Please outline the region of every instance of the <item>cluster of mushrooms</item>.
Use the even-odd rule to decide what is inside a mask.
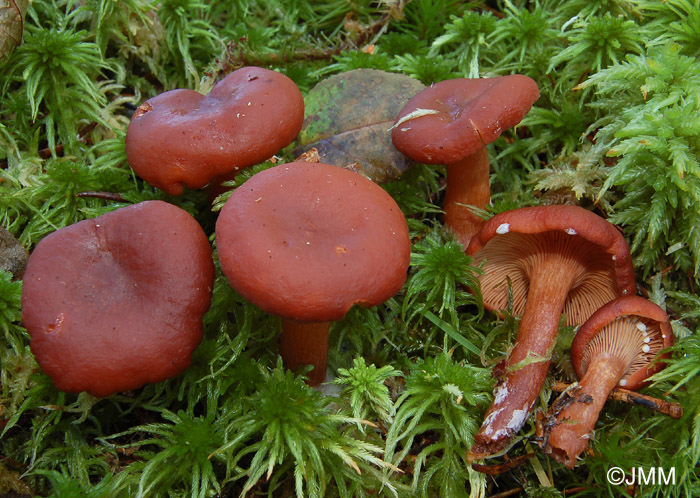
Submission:
[[[394,146],[416,162],[447,165],[445,222],[483,270],[480,280],[485,307],[498,312],[509,306],[522,317],[517,339],[509,356],[495,367],[495,394],[468,458],[476,461],[502,452],[525,423],[544,384],[562,313],[570,325],[580,325],[570,353],[580,381],[552,406],[552,420],[541,440],[544,451],[570,467],[584,450],[606,397],[616,385],[637,390],[662,364],[659,352],[671,345],[673,335],[665,311],[635,294],[634,273],[627,243],[616,227],[586,209],[567,205],[524,208],[498,214],[485,223],[468,206],[483,208],[490,202],[488,144],[523,118],[539,95],[536,83],[526,76],[512,75],[494,78],[449,80],[428,87],[410,100],[396,118],[391,133]],[[22,321],[31,335],[31,352],[59,389],[102,397],[176,376],[187,368],[203,334],[202,320],[211,303],[215,271],[211,245],[201,226],[186,211],[163,201],[145,201],[60,229],[42,240],[30,256],[24,277]],[[315,162],[295,161],[265,169],[234,190],[217,218],[215,239],[222,272],[236,291],[265,311],[281,317],[280,353],[288,369],[312,364],[308,382],[316,387],[325,380],[329,323],[343,318],[352,305],[376,306],[399,292],[407,276],[411,247],[406,220],[394,200],[377,184],[346,168]],[[146,101],[135,111],[126,136],[127,159],[135,172],[146,181],[172,195],[231,179],[242,169],[268,159],[296,138],[304,121],[304,101],[296,85],[282,73],[247,66],[228,75],[205,96],[191,90],[171,90]]]
[[[509,356],[493,369],[497,381],[492,402],[466,459],[472,462],[502,453],[525,424],[544,385],[563,313],[569,326],[581,325],[572,345],[572,361],[580,382],[565,392],[561,400],[554,404],[540,440],[543,451],[571,468],[584,451],[604,403],[611,391],[618,386],[633,390],[643,386],[646,379],[664,366],[660,352],[672,345],[673,336],[666,313],[651,301],[634,296],[636,287],[628,244],[615,226],[593,213],[578,206],[560,205],[521,208],[497,214],[485,223],[468,206],[483,208],[490,202],[489,165],[485,146],[507,129],[519,123],[539,96],[537,84],[525,75],[513,75],[486,79],[454,79],[432,85],[411,99],[397,117],[392,133],[392,141],[399,150],[418,162],[446,165],[445,223],[484,271],[479,277],[485,307],[498,313],[509,308],[521,318],[517,337]]]

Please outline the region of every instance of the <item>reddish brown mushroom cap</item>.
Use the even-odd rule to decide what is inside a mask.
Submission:
[[[407,103],[396,118],[392,134],[392,140],[397,149],[416,161],[428,164],[452,164],[474,153],[500,136],[503,131],[519,123],[540,95],[536,82],[525,75],[514,74],[494,78],[472,79],[451,79],[434,84],[420,92]]]
[[[483,224],[483,219],[469,210],[469,205],[482,209],[490,203],[489,163],[488,154],[485,146],[493,141],[505,130],[519,123],[539,96],[537,84],[527,76],[516,74],[494,78],[446,80],[426,88],[409,101],[399,114],[392,130],[392,141],[397,149],[412,159],[426,164],[446,164],[446,187],[444,201],[444,222],[465,247]]]
[[[278,72],[255,67],[247,67],[234,71],[222,80],[205,96],[189,89],[179,89],[166,92],[144,102],[134,114],[126,134],[126,152],[129,163],[136,173],[146,181],[172,195],[179,195],[185,186],[196,189],[207,185],[212,179],[266,160],[291,142],[300,131],[304,116],[304,103],[301,93],[292,80]]]
[[[96,396],[104,396],[173,377],[189,366],[192,353],[202,339],[202,317],[210,305],[214,271],[208,239],[198,223],[185,210],[161,201],[147,201],[60,229],[42,240],[30,255],[24,278],[22,300],[22,320],[31,337],[31,349],[41,367],[53,380],[57,388],[69,392],[86,391]]]
[[[594,313],[579,329],[572,344],[571,351],[572,364],[580,379],[586,374],[591,357],[599,351],[613,356],[617,350],[633,348],[634,360],[620,382],[620,386],[630,390],[636,390],[644,386],[650,376],[664,368],[665,364],[661,359],[670,357],[668,353],[658,355],[659,351],[673,346],[673,334],[667,314],[658,306],[646,299],[636,296],[630,296],[617,299],[607,304]],[[634,340],[621,344],[610,343],[611,334],[600,334],[614,322],[622,319],[636,322],[633,329]]]
[[[538,251],[549,252],[575,241],[576,253],[584,265],[585,271],[577,279],[566,300],[563,312],[567,314],[567,323],[572,326],[582,323],[601,306],[615,298],[625,295],[633,295],[635,291],[634,271],[627,242],[615,226],[591,212],[577,206],[562,205],[523,208],[497,214],[488,221],[471,241],[466,252],[480,261],[485,260],[485,274],[480,278],[485,305],[488,309],[499,311],[507,307],[508,293],[508,278],[512,287],[514,314],[522,314],[527,298],[530,262]]]
[[[222,269],[232,286],[245,297],[266,311],[290,319],[308,322],[326,322],[342,319],[352,304],[372,306],[383,302],[398,292],[405,281],[410,255],[410,243],[405,218],[393,199],[381,188],[369,180],[349,170],[321,163],[292,162],[268,169],[255,175],[233,193],[220,213],[216,228],[216,241]]]

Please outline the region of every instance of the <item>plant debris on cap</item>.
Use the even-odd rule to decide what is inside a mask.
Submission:
[[[178,89],[163,93],[146,101],[136,110],[128,128],[126,138],[126,152],[129,163],[135,172],[148,183],[172,195],[179,195],[185,186],[195,189],[203,187],[217,176],[226,175],[266,160],[293,141],[301,129],[304,117],[304,103],[301,93],[293,81],[281,73],[256,67],[244,67],[233,72],[222,80],[205,96],[188,89]]]
[[[30,256],[24,278],[22,298],[22,320],[31,337],[30,347],[38,363],[59,389],[68,392],[86,391],[94,396],[105,396],[176,376],[189,366],[192,353],[202,339],[202,318],[211,303],[214,269],[208,239],[196,220],[184,210],[162,201],[145,201],[58,230],[41,240]]]

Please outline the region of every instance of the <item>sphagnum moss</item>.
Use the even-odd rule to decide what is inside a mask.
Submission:
[[[618,223],[632,245],[641,291],[668,310],[678,339],[671,363],[649,391],[681,401],[686,415],[678,421],[608,402],[591,444],[592,451],[574,472],[538,458],[488,480],[467,466],[464,457],[492,389],[484,364],[506,355],[518,323],[508,312],[501,318],[483,314],[478,297],[470,293],[477,270],[440,231],[444,173],[418,166],[387,186],[408,218],[415,256],[403,291],[373,312],[352,312],[331,331],[331,366],[339,373],[340,399],[327,399],[276,364],[276,323],[217,280],[211,312],[205,317],[205,339],[190,370],[178,378],[105,399],[59,393],[34,363],[19,317],[21,284],[3,274],[0,283],[0,358],[2,362],[0,405],[0,492],[67,497],[198,496],[481,496],[522,488],[528,496],[557,496],[576,487],[579,496],[608,496],[625,492],[605,479],[610,466],[675,469],[676,485],[643,484],[635,490],[635,497],[677,497],[698,495],[700,450],[698,315],[700,206],[697,196],[698,104],[700,6],[696,0],[600,0],[460,2],[449,0],[199,2],[195,0],[62,1],[33,0],[24,19],[24,40],[0,66],[0,222],[30,250],[46,235],[66,225],[145,199],[162,199],[189,210],[212,236],[214,216],[204,193],[190,191],[172,198],[144,183],[129,170],[122,148],[130,112],[144,100],[170,88],[186,87],[206,92],[220,78],[241,66],[255,64],[286,73],[305,93],[324,77],[362,67],[402,72],[429,84],[446,78],[524,73],[536,79],[542,94],[529,118],[489,147],[493,165],[491,213],[563,199],[584,205]],[[512,458],[525,453],[529,445],[521,440],[509,453]],[[536,438],[531,419],[519,437]],[[566,340],[557,346],[556,357],[566,357]],[[293,160],[289,150],[275,160]]]

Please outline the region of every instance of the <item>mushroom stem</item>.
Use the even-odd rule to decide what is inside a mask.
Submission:
[[[562,255],[550,254],[539,261],[529,273],[531,277],[527,300],[515,344],[506,363],[504,375],[498,382],[494,391],[494,398],[485,416],[484,422],[475,437],[475,442],[468,455],[468,461],[479,460],[498,453],[506,447],[514,434],[518,432],[524,424],[544,383],[550,363],[550,355],[556,340],[559,322],[566,298],[575,277],[571,262]]]
[[[577,456],[586,450],[591,433],[606,400],[610,393],[624,375],[629,365],[615,356],[608,354],[600,354],[591,359],[587,372],[581,380],[570,401],[557,415],[557,419],[547,439],[545,452],[550,454],[557,460],[569,468],[573,468],[576,464]]]
[[[457,162],[446,166],[447,187],[444,201],[445,223],[452,231],[466,249],[471,239],[481,228],[485,221],[470,211],[467,205],[472,205],[478,208],[484,208],[490,203],[489,160],[487,148],[483,147],[476,152]]]
[[[324,381],[326,374],[327,358],[329,343],[329,334],[330,322],[303,322],[287,319],[282,319],[282,332],[280,338],[280,353],[286,367],[293,371],[304,365],[313,365],[313,370],[309,373],[308,384],[312,386],[318,386]]]

